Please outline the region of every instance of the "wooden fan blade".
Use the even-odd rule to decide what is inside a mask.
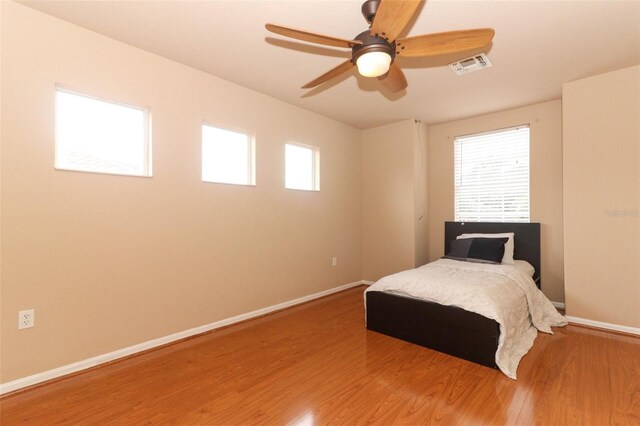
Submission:
[[[454,53],[479,48],[484,46],[490,43],[495,33],[493,29],[487,28],[485,29],[465,30],[430,34],[400,39],[396,40],[396,53],[404,57],[416,57],[435,56]]]
[[[306,89],[315,87],[343,73],[351,69],[355,65],[349,60],[348,60],[315,79],[301,87]]]
[[[391,64],[389,71],[384,75],[377,78],[385,88],[392,92],[399,92],[405,89],[408,85],[407,81],[403,72],[399,66],[395,62]]]
[[[350,40],[333,37],[285,27],[268,23],[264,26],[271,32],[292,38],[312,43],[337,47],[350,48],[355,45],[362,44],[362,42],[358,40]]]
[[[421,1],[422,0],[382,0],[375,15],[371,29],[371,34],[384,38],[391,42],[397,38],[407,25],[415,13]]]

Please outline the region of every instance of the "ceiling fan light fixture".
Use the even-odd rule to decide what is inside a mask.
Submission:
[[[362,14],[370,25],[369,29],[362,32],[351,40],[329,36],[268,23],[265,26],[268,31],[306,42],[335,47],[351,48],[351,58],[301,87],[307,89],[316,87],[339,75],[351,71],[353,67],[357,66],[359,74],[366,77],[378,77],[379,82],[389,91],[395,93],[402,91],[407,87],[406,77],[394,59],[398,55],[405,57],[429,57],[447,55],[488,46],[496,32],[490,28],[452,31],[408,37],[398,38],[418,12],[421,0],[365,0],[361,8]]]
[[[380,51],[371,51],[363,54],[357,58],[356,63],[359,73],[365,77],[377,77],[387,73],[391,64],[392,57],[388,53]]]

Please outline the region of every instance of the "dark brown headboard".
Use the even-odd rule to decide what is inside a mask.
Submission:
[[[455,239],[459,235],[466,233],[495,233],[514,232],[515,236],[514,253],[514,259],[527,260],[535,269],[534,280],[539,288],[541,287],[540,273],[541,269],[540,254],[540,223],[512,223],[490,222],[445,222],[445,254],[449,252],[451,241]]]

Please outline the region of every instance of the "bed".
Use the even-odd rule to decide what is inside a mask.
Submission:
[[[365,293],[366,321],[367,329],[410,342],[492,368],[499,368],[496,361],[502,326],[495,320],[459,307],[440,304],[435,302],[382,291],[368,291]],[[514,246],[514,259],[526,260],[534,269],[532,278],[539,289],[541,285],[540,262],[540,223],[517,223],[445,222],[445,253],[449,253],[451,243],[460,234],[481,233],[500,233],[511,232],[515,233]],[[563,325],[564,317],[553,317],[550,325]],[[509,373],[501,366],[504,373],[515,379],[515,368]],[[554,309],[554,313],[546,312],[548,316],[559,315]],[[532,345],[535,338],[530,336]]]

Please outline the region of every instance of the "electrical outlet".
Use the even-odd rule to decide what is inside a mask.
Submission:
[[[332,265],[333,267],[337,266],[337,257],[334,256],[332,259]]]
[[[35,317],[34,309],[19,311],[18,320],[18,329],[24,329],[34,327]]]

